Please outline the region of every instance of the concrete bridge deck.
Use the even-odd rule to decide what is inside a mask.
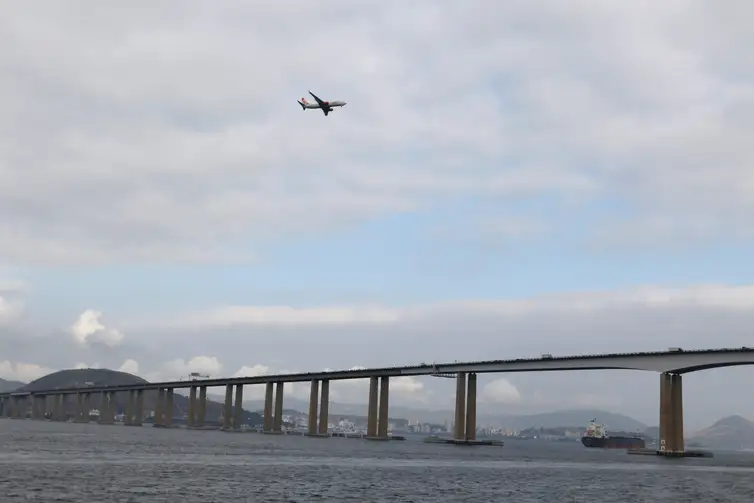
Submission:
[[[466,362],[440,363],[352,370],[343,370],[211,379],[171,381],[117,386],[94,386],[86,388],[73,388],[43,390],[46,395],[75,393],[85,389],[89,392],[172,389],[184,389],[199,385],[208,387],[263,384],[270,382],[306,382],[314,380],[337,380],[366,379],[373,377],[426,376],[436,374],[455,374],[459,372],[474,373],[500,373],[593,370],[640,370],[680,374],[712,368],[754,364],[754,348],[732,348],[688,350],[671,350],[665,351],[563,356],[544,356],[537,358],[528,358]],[[26,396],[34,393],[23,391],[0,393],[0,398],[11,396]]]

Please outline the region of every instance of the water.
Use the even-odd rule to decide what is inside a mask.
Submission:
[[[388,502],[477,503],[496,502],[529,503],[740,502],[754,502],[754,454],[717,452],[715,459],[666,459],[584,448],[579,444],[521,441],[506,441],[506,447],[469,447],[429,444],[414,441],[370,442],[363,440],[195,431],[23,421],[0,419],[0,500],[4,503],[27,502],[115,503],[210,502],[308,503],[315,502]]]

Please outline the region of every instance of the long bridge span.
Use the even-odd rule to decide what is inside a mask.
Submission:
[[[476,390],[477,374],[527,372],[624,369],[660,373],[659,439],[658,454],[677,456],[684,454],[682,374],[713,368],[754,364],[754,347],[688,350],[673,347],[667,351],[564,356],[543,355],[537,358],[424,364],[418,365],[318,372],[134,384],[115,386],[96,386],[0,393],[0,417],[45,419],[51,404],[50,416],[53,421],[69,421],[65,403],[69,396],[75,398],[73,421],[87,423],[91,395],[100,394],[100,423],[114,424],[116,393],[127,393],[124,425],[141,426],[144,418],[144,390],[157,391],[157,400],[154,412],[155,425],[172,426],[174,390],[189,388],[188,427],[204,427],[207,388],[225,386],[223,429],[236,430],[241,428],[243,389],[245,385],[265,384],[265,395],[263,432],[268,433],[282,433],[282,414],[285,383],[311,382],[308,434],[312,436],[327,436],[329,389],[330,381],[357,379],[370,379],[366,439],[388,440],[388,412],[389,378],[404,376],[428,376],[456,378],[456,399],[453,438],[456,443],[476,443]]]

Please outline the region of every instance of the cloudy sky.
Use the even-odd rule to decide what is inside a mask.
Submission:
[[[30,380],[52,370],[81,365],[122,368],[151,379],[176,378],[194,371],[223,375],[566,354],[754,345],[754,175],[750,143],[754,130],[754,61],[741,50],[754,44],[752,2],[731,0],[721,6],[694,0],[451,1],[343,0],[258,2],[134,1],[124,5],[69,0],[65,2],[4,2],[0,31],[0,377]],[[658,376],[637,371],[483,376],[481,407],[505,413],[591,406],[624,412],[648,423],[657,423]],[[731,412],[754,418],[754,400],[739,399],[740,379],[752,382],[754,367],[705,371],[685,378],[686,422],[692,429]],[[392,402],[439,408],[452,403],[452,382],[427,379],[395,383]],[[326,116],[295,104],[310,89],[324,99],[344,99],[349,105]],[[341,385],[333,399],[365,401],[362,387]]]

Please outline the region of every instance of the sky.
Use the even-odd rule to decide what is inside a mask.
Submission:
[[[137,0],[121,5],[71,1],[4,2],[0,26],[0,377],[28,381],[55,370],[83,366],[123,369],[151,380],[181,378],[194,371],[221,376],[602,352],[754,346],[754,228],[754,155],[748,143],[754,133],[754,61],[742,51],[754,43],[754,3],[742,0],[719,5],[695,0],[452,1],[338,0],[276,2]],[[503,414],[591,407],[626,413],[650,425],[658,422],[659,377],[654,373],[597,371],[480,376],[480,409]],[[754,420],[754,400],[740,399],[739,380],[752,381],[754,367],[707,370],[684,377],[686,427],[699,428],[735,412]],[[390,402],[439,409],[453,405],[453,382],[425,377],[393,382]],[[348,103],[328,116],[295,103],[308,92]],[[332,400],[366,403],[365,383],[333,385]],[[307,386],[292,386],[291,394],[308,397]]]

